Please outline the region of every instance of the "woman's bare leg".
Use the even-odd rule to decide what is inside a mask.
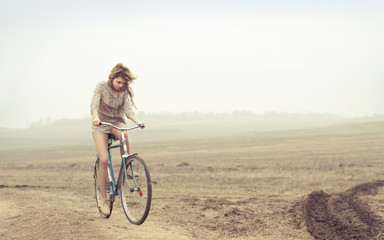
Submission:
[[[93,131],[93,136],[99,158],[99,165],[98,178],[100,189],[100,193],[101,195],[105,200],[106,196],[106,186],[108,175],[108,173],[107,168],[109,163],[108,152],[108,135],[105,133],[97,131]]]
[[[116,129],[112,129],[111,132],[112,133],[114,134],[115,138],[120,140],[120,145],[122,142],[121,135],[121,131]],[[124,131],[124,135],[126,140],[127,148],[128,155],[130,152],[130,150],[128,138],[127,131]],[[124,150],[122,146],[120,149],[121,157],[124,153]],[[118,127],[125,127],[125,126],[121,124],[117,124]]]

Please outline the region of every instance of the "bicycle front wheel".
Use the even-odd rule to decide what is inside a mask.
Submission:
[[[145,163],[141,158],[136,155],[132,155],[125,159],[126,168],[124,170],[124,165],[121,166],[119,177],[119,193],[121,197],[121,200],[124,211],[127,218],[132,224],[140,225],[144,222],[149,214],[152,196],[152,188],[150,176],[148,169]]]

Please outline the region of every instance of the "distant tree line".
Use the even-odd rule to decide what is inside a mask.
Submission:
[[[294,112],[293,113],[287,112],[281,112],[269,111],[262,113],[257,113],[249,111],[240,111],[234,111],[230,113],[200,112],[196,111],[190,112],[176,112],[178,113],[168,112],[148,113],[141,111],[136,114],[138,118],[144,121],[152,120],[155,121],[184,121],[199,120],[203,121],[208,120],[216,120],[235,119],[242,120],[240,119],[269,120],[312,120],[343,120],[341,119],[360,121],[384,121],[384,115],[378,114],[354,118],[350,118],[331,113],[318,113],[310,112],[306,113]],[[57,119],[49,117],[47,118],[43,118],[38,121],[34,122],[29,125],[30,128],[42,127],[50,125],[66,125],[70,124],[77,125],[89,125],[91,120],[90,117],[81,118],[79,119]]]

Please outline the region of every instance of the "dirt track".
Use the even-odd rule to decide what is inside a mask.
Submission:
[[[131,225],[125,218],[118,198],[110,219],[100,219],[94,200],[92,171],[94,148],[91,143],[52,143],[45,145],[31,145],[15,148],[0,148],[0,239],[7,239],[125,239],[130,236],[139,239],[331,239],[383,239],[384,199],[383,195],[384,123],[377,123],[354,126],[249,135],[160,142],[132,142],[132,148],[145,159],[150,168],[153,185],[153,202],[150,214],[146,222],[140,226]]]
[[[372,211],[367,203],[360,199],[358,195],[376,195],[378,192],[378,188],[384,186],[384,181],[380,180],[359,185],[342,193],[334,194],[327,194],[322,191],[312,193],[301,202],[296,207],[301,210],[309,233],[316,239],[377,239],[384,239],[384,224],[383,219]]]

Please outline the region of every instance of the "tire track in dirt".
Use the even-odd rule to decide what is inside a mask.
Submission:
[[[317,192],[313,192],[299,204],[301,209],[302,213],[308,232],[316,239],[332,239],[336,240],[341,239],[384,239],[384,221],[369,208],[368,204],[359,199],[359,196],[368,195],[374,195],[378,193],[378,188],[384,186],[384,180],[377,180],[379,181],[370,182],[358,185],[342,193],[334,194],[328,194],[322,191]]]

